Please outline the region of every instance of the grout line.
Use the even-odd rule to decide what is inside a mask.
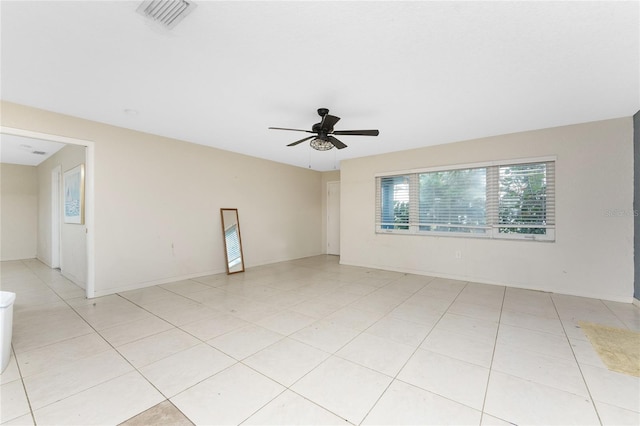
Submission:
[[[489,372],[487,378],[481,412],[480,425],[485,415],[485,409],[488,392],[491,375],[493,368],[493,364],[495,356],[495,353],[497,346],[500,329],[502,313],[504,308],[504,303],[506,296],[506,287],[504,287],[502,298],[502,301],[500,309],[500,313],[497,321],[498,325],[496,332],[491,359],[489,367]]]
[[[468,285],[466,281],[465,284],[457,294],[456,296],[447,307],[447,309],[442,313],[438,319],[420,342],[395,375],[394,375],[389,383],[362,419],[361,424],[369,416],[371,412],[377,405],[393,383],[397,380],[406,383],[398,378],[399,375],[416,353],[417,353],[421,346],[435,328],[445,314]],[[423,389],[424,390],[450,400],[451,399],[430,391]],[[427,287],[435,278],[424,285],[421,289]],[[421,388],[413,384],[407,383],[408,384],[415,387]],[[453,402],[461,404],[458,400]],[[373,326],[373,323],[369,328]]]
[[[27,391],[23,376],[22,371],[18,362],[18,358],[15,349],[12,344],[11,351],[12,352],[15,360],[23,390],[26,398],[29,410],[29,413],[33,421],[33,425],[37,425],[34,412],[29,395]],[[15,419],[10,419],[13,420]]]
[[[595,412],[599,422],[601,426],[603,423],[599,413],[592,394],[585,377],[581,366],[578,360],[566,330],[564,322],[561,317],[558,308],[554,299],[551,295],[550,297],[551,301],[557,314],[559,319],[566,339],[570,349],[571,350],[578,369],[579,371],[586,389],[590,400]]]

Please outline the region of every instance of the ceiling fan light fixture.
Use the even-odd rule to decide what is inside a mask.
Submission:
[[[334,146],[330,141],[319,138],[321,137],[317,137],[313,139],[312,139],[310,143],[311,147],[319,151],[326,151],[332,149]]]

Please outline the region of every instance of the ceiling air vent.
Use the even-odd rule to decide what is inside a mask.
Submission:
[[[192,2],[184,0],[144,0],[137,9],[137,12],[158,23],[168,29],[172,29],[197,6]]]

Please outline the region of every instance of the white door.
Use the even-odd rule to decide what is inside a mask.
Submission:
[[[340,182],[328,182],[327,185],[327,253],[333,255],[340,255]]]

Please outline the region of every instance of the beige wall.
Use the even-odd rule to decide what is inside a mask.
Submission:
[[[36,167],[2,163],[0,167],[0,193],[1,219],[0,230],[1,238],[0,242],[1,260],[9,260],[30,259],[36,257],[38,193],[38,187]]]
[[[67,145],[37,167],[39,192],[38,227],[38,259],[50,266],[52,262],[52,172],[59,165],[62,174],[80,164],[85,164],[85,147],[77,145]],[[86,226],[78,224],[68,224],[62,223],[60,241],[60,268],[63,275],[85,289],[87,280],[87,255]],[[61,203],[60,207],[61,213],[64,207]]]
[[[220,150],[3,102],[1,121],[3,126],[92,141],[94,146],[95,294],[100,295],[196,276],[224,271],[223,243],[219,211],[223,206],[239,208],[245,263],[247,267],[321,254],[321,173]]]
[[[633,214],[611,215],[611,211],[633,212],[633,166],[632,121],[631,117],[501,136],[344,161],[341,165],[341,263],[473,281],[629,302],[632,298],[633,276]],[[556,155],[557,188],[556,241],[552,243],[447,237],[376,234],[374,223],[375,189],[375,173],[401,171],[419,168]],[[456,251],[461,251],[462,259],[456,259]]]

